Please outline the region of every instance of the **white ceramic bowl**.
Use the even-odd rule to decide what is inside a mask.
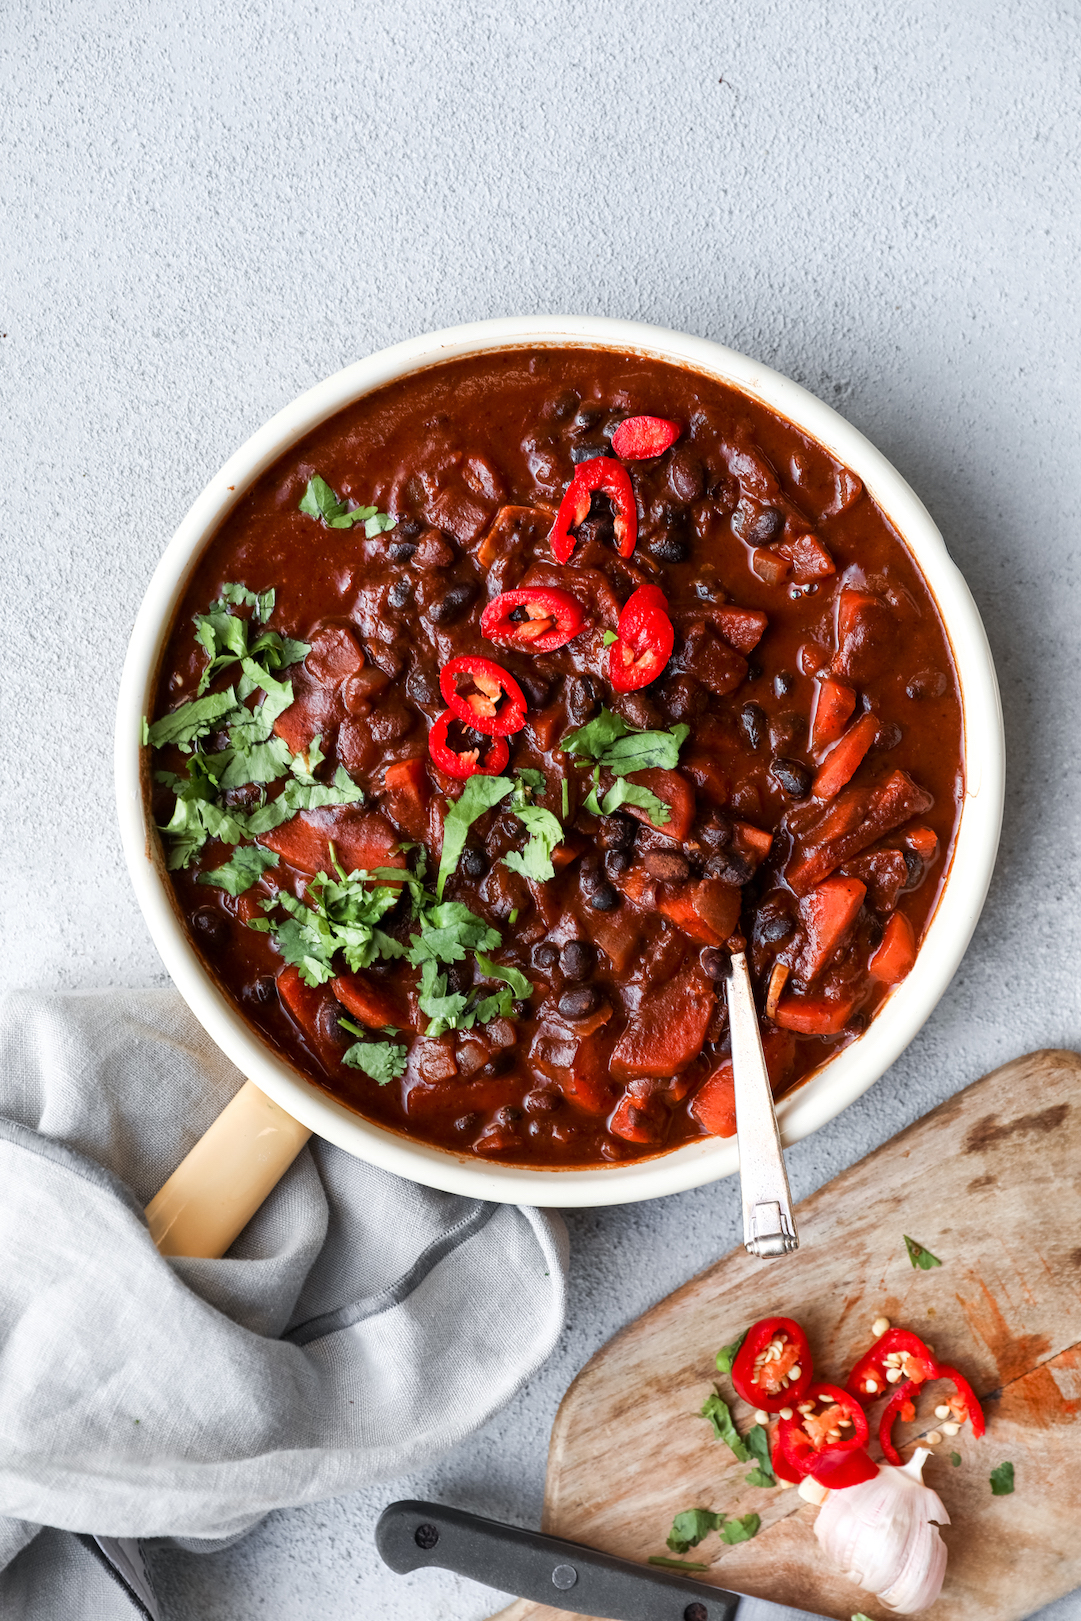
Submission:
[[[601,347],[684,365],[739,388],[797,425],[853,470],[902,536],[937,600],[953,651],[963,700],[966,789],[951,870],[912,972],[883,1005],[865,1033],[778,1105],[784,1141],[791,1144],[828,1122],[869,1087],[912,1040],[943,993],[963,955],[983,905],[996,854],[1003,801],[1004,741],[998,690],[986,635],[969,591],[928,512],[905,481],[875,448],[836,412],[789,379],[716,343],[637,323],[593,317],[498,318],[407,341],[355,363],[306,392],[252,436],[211,481],[174,534],[151,580],[131,637],[119,695],[115,753],[118,810],[125,854],[142,911],[171,976],[202,1025],[242,1072],[309,1128],[363,1159],[440,1189],[496,1200],[571,1206],[614,1204],[680,1192],[734,1172],[739,1164],[735,1139],[696,1140],[658,1158],[593,1169],[557,1171],[501,1166],[408,1140],[363,1119],[319,1090],[266,1044],[213,982],[188,939],[174,905],[157,835],[148,819],[140,778],[140,723],[151,706],[154,677],[174,612],[206,542],[254,480],[314,426],[377,387],[437,362],[494,349],[542,345]]]

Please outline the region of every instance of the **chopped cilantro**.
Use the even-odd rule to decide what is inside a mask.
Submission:
[[[208,662],[200,677],[198,693],[203,694],[221,669],[237,661],[241,664],[246,679],[239,684],[238,695],[241,701],[259,686],[270,692],[273,674],[305,657],[310,649],[307,644],[265,629],[251,642],[251,631],[263,618],[260,607],[272,610],[274,592],[266,592],[259,598],[242,586],[232,584],[223,588],[223,597],[195,619],[195,639],[207,654]],[[250,620],[233,613],[229,603],[252,604],[256,611]],[[284,708],[292,701],[291,689]]]
[[[928,1270],[942,1265],[941,1261],[923,1246],[908,1236],[903,1235],[908,1255],[913,1268]]]
[[[223,865],[199,875],[198,883],[222,888],[234,898],[245,892],[258,882],[266,870],[278,864],[278,855],[257,845],[247,845],[237,849],[229,861]]]
[[[614,777],[622,777],[640,770],[655,768],[674,769],[678,762],[680,748],[689,734],[689,727],[682,723],[667,731],[633,729],[617,715],[602,707],[600,715],[583,727],[565,736],[560,745],[564,752],[593,759]]]
[[[693,1508],[675,1515],[672,1529],[666,1540],[667,1547],[673,1552],[679,1554],[686,1553],[690,1548],[698,1546],[711,1531],[718,1530],[725,1521],[726,1516],[701,1508]]]
[[[607,628],[603,634],[603,645],[608,648],[619,640],[617,633]]]
[[[871,1621],[871,1618],[867,1616],[862,1612],[856,1612],[851,1616],[851,1621]]]
[[[563,841],[564,833],[561,823],[553,813],[542,807],[529,804],[511,807],[530,835],[523,851],[509,851],[503,858],[503,864],[527,878],[543,883],[555,876],[555,870],[551,858],[552,851]]]
[[[299,811],[364,801],[363,791],[352,780],[343,767],[339,766],[331,785],[291,778],[277,797],[253,812],[246,819],[247,832],[252,836],[263,834],[289,820]]]
[[[728,1405],[715,1391],[706,1400],[701,1410],[701,1415],[711,1423],[716,1437],[728,1446],[738,1461],[743,1462],[751,1461],[751,1453],[747,1445],[737,1431]]]
[[[245,605],[252,608],[254,619],[264,624],[268,621],[274,609],[276,594],[273,588],[258,594],[239,584],[227,583],[222,588],[222,600],[233,605]]]
[[[566,777],[564,777],[561,784],[561,802],[562,808],[561,812],[564,822],[568,820],[569,816],[569,783]]]
[[[598,789],[596,784],[585,802],[584,808],[596,815],[610,815],[623,804],[631,804],[644,809],[655,827],[663,827],[671,818],[670,806],[647,788],[620,778],[613,785],[604,796],[603,800],[598,800]]]
[[[654,1555],[648,1557],[647,1562],[652,1565],[674,1570],[689,1571],[705,1571],[710,1568],[709,1564]]]
[[[147,742],[156,749],[172,743],[187,750],[194,741],[207,735],[219,720],[238,705],[235,691],[230,687],[225,692],[207,695],[188,701],[154,723],[147,730]]]
[[[452,963],[464,960],[468,951],[491,950],[500,944],[500,935],[459,902],[430,902],[430,898],[424,897],[428,901],[421,918],[421,933],[412,935],[408,960],[415,966],[423,966],[424,962]]]
[[[517,921],[519,910],[518,908],[512,908],[508,919],[509,923],[512,927]]]
[[[359,506],[348,511],[333,490],[319,475],[314,475],[309,481],[299,505],[299,510],[307,515],[322,519],[330,528],[350,528],[358,522],[364,522],[366,537],[371,538],[395,527],[395,519],[384,513],[380,513],[375,506]]]
[[[730,1374],[736,1357],[746,1337],[748,1330],[744,1330],[734,1341],[720,1349],[716,1356],[716,1365],[719,1371],[726,1374]]]
[[[358,872],[347,875],[339,868],[335,879],[322,872],[310,880],[306,892],[308,904],[284,890],[263,902],[264,910],[271,913],[279,907],[289,915],[284,922],[271,922],[275,944],[287,963],[297,967],[304,982],[310,985],[322,984],[335,977],[334,956],[339,950],[349,968],[355,971],[367,967],[378,958],[391,959],[405,957],[406,947],[377,926],[383,916],[397,904],[401,888],[386,884],[369,886],[365,881],[372,875]]]
[[[150,731],[147,718],[144,714],[142,718],[140,732],[140,739],[142,746],[148,746],[150,739]]]
[[[755,1424],[748,1432],[743,1442],[757,1462],[757,1467],[745,1476],[747,1483],[758,1487],[772,1488],[778,1484],[770,1456],[767,1430],[762,1426]]]
[[[990,1481],[992,1494],[996,1496],[1003,1496],[1012,1494],[1015,1490],[1014,1467],[1012,1462],[1007,1461],[1000,1464],[990,1472]]]
[[[730,1546],[750,1540],[757,1534],[761,1524],[760,1516],[752,1512],[741,1518],[728,1519],[719,1532],[722,1541]]]
[[[384,1042],[374,1042],[369,1039],[369,1032],[345,1017],[339,1017],[339,1027],[361,1038],[349,1047],[342,1057],[342,1062],[348,1066],[362,1071],[382,1086],[400,1077],[404,1072],[407,1060],[407,1050],[405,1046]]]
[[[961,1465],[962,1461],[961,1455],[955,1451],[950,1452],[950,1461],[953,1467],[958,1467]]]
[[[441,900],[447,878],[455,871],[470,828],[478,818],[513,791],[515,785],[511,778],[491,777],[478,773],[466,780],[463,791],[457,802],[449,808],[444,820],[442,850],[436,885],[436,894]]]

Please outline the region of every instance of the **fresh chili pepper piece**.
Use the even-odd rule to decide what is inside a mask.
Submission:
[[[505,737],[492,737],[484,762],[480,762],[480,749],[458,751],[449,746],[448,729],[451,721],[459,718],[449,708],[439,716],[430,729],[428,739],[429,752],[435,765],[446,774],[459,780],[466,780],[474,774],[497,776],[503,772],[509,762],[509,747]]]
[[[774,1413],[801,1400],[812,1382],[813,1372],[809,1343],[800,1325],[787,1317],[770,1317],[751,1326],[734,1360],[731,1372],[732,1383],[740,1397],[755,1408]],[[796,1378],[791,1377],[793,1369],[797,1370]]]
[[[550,535],[551,552],[559,563],[566,565],[574,548],[575,539],[571,531],[585,521],[589,512],[592,494],[598,490],[609,497],[614,510],[614,530],[620,556],[630,557],[637,541],[637,507],[629,475],[619,462],[607,457],[598,457],[579,464],[559,507]]]
[[[580,602],[569,592],[555,588],[525,588],[500,594],[489,602],[481,614],[480,631],[489,640],[522,648],[526,651],[541,653],[552,651],[566,644],[579,634],[585,622],[585,612]]]
[[[887,1371],[898,1368],[903,1378],[918,1384],[934,1377],[936,1364],[933,1353],[915,1333],[905,1329],[889,1328],[856,1364],[847,1380],[846,1389],[864,1404],[874,1401],[892,1386]]]
[[[863,1451],[869,1436],[867,1420],[860,1403],[847,1392],[826,1383],[813,1383],[796,1405],[791,1418],[781,1419],[778,1431],[778,1445],[786,1465],[800,1477],[811,1475],[818,1479],[819,1467],[836,1478],[842,1473],[840,1459],[845,1455]],[[865,1468],[860,1459],[853,1458],[853,1472]],[[815,1411],[803,1412],[799,1408],[813,1403]]]
[[[830,1448],[823,1452],[811,1473],[819,1484],[831,1490],[839,1490],[854,1486],[876,1477],[879,1472],[879,1465],[873,1461],[863,1446],[849,1449]]]
[[[674,644],[674,630],[667,611],[667,599],[656,585],[643,585],[632,594],[621,612],[617,628],[617,639],[608,648],[608,678],[615,691],[628,692],[646,686],[660,675],[670,658]]]
[[[506,736],[518,732],[525,723],[527,702],[522,690],[506,670],[487,658],[464,656],[449,661],[439,672],[440,690],[449,709],[457,718],[474,729],[491,736]],[[466,695],[459,692],[456,681],[460,674],[471,677],[475,691]]]
[[[625,419],[619,425],[612,436],[611,445],[616,455],[625,460],[647,459],[659,456],[673,444],[682,431],[679,422],[652,416],[638,416]]]
[[[934,1371],[927,1380],[909,1379],[896,1386],[881,1416],[879,1427],[879,1437],[884,1456],[893,1464],[900,1465],[902,1461],[893,1440],[893,1428],[898,1418],[910,1423],[916,1417],[915,1399],[924,1384],[936,1379],[951,1380],[955,1387],[955,1394],[948,1400],[959,1422],[970,1421],[973,1433],[977,1438],[985,1434],[985,1421],[981,1405],[969,1383],[955,1368],[936,1364]]]

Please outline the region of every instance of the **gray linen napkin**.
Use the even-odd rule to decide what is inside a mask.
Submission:
[[[314,1139],[224,1260],[162,1259],[149,1238],[141,1210],[242,1081],[173,991],[161,990],[57,996],[15,992],[0,1000],[0,1613],[14,1621],[103,1621],[145,1613],[100,1558],[138,1562],[138,1543],[107,1540],[170,1537],[209,1549],[243,1532],[271,1509],[320,1499],[423,1467],[463,1438],[512,1397],[552,1351],[564,1319],[566,1235],[560,1218],[538,1210],[483,1203],[418,1187]]]

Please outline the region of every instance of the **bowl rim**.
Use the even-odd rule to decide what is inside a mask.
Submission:
[[[956,664],[962,699],[966,783],[952,861],[913,969],[881,1006],[865,1032],[777,1105],[782,1139],[789,1146],[826,1124],[876,1082],[919,1031],[949,984],[977,924],[994,868],[1003,809],[1005,750],[1001,703],[987,635],[971,594],[930,514],[906,481],[866,437],[830,406],[784,375],[721,344],[639,322],[592,316],[499,317],[437,331],[386,348],[342,369],[292,400],[239,447],[195,500],[157,563],[132,629],[118,695],[114,756],[117,805],[123,849],[140,908],[166,968],[197,1019],[239,1070],[312,1131],[374,1165],[444,1191],[495,1201],[575,1207],[625,1203],[687,1191],[738,1170],[737,1139],[702,1138],[650,1159],[601,1167],[558,1169],[492,1164],[400,1136],[359,1116],[308,1081],[258,1035],[213,981],[179,922],[143,796],[141,728],[174,612],[208,540],[255,480],[310,430],[370,391],[429,366],[485,351],[530,347],[597,347],[686,366],[743,391],[795,424],[858,475],[908,547],[937,603]]]

